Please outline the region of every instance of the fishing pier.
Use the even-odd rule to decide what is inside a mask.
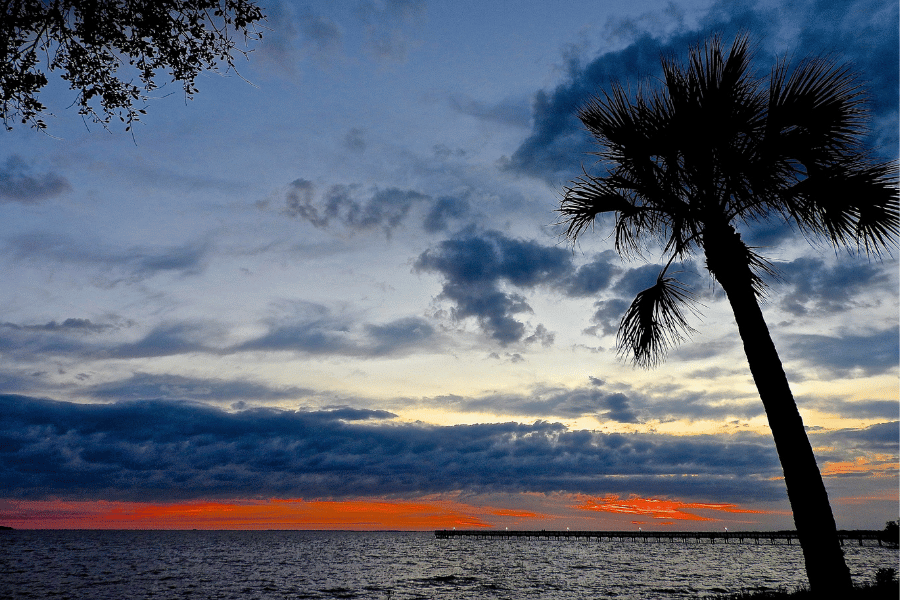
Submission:
[[[713,532],[689,531],[587,531],[553,530],[450,530],[435,530],[435,537],[439,539],[505,539],[509,540],[530,539],[614,541],[649,542],[712,543],[749,543],[790,544],[799,539],[796,531],[717,531]],[[837,532],[842,546],[845,541],[855,541],[862,547],[864,540],[874,540],[881,546],[884,532],[876,530],[842,530]]]

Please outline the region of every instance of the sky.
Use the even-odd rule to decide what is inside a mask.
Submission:
[[[705,270],[702,257],[682,265],[680,278],[701,298],[701,315],[690,317],[695,333],[651,371],[618,359],[614,340],[619,320],[636,293],[656,280],[659,256],[624,261],[615,253],[604,221],[572,247],[554,224],[562,188],[585,169],[599,168],[574,112],[612,81],[646,83],[659,74],[659,55],[683,56],[688,47],[718,31],[728,43],[740,30],[751,33],[761,76],[777,60],[827,54],[853,65],[866,85],[870,120],[867,142],[884,161],[898,158],[898,4],[893,0],[694,1],[690,2],[349,0],[341,3],[261,0],[267,16],[263,38],[236,73],[201,75],[196,98],[187,102],[177,84],[160,88],[132,133],[82,122],[64,85],[54,80],[41,97],[50,108],[48,135],[20,126],[0,135],[0,524],[20,528],[434,529],[439,528],[754,530],[794,528],[780,466],[727,300]],[[743,233],[778,269],[762,306],[822,471],[839,528],[880,528],[898,516],[898,252],[875,257],[836,251],[774,221]]]

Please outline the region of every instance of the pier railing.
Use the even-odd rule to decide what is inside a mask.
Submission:
[[[607,531],[549,530],[469,530],[443,529],[435,531],[435,537],[439,539],[469,538],[480,539],[536,539],[616,541],[647,542],[666,542],[753,543],[760,544],[761,542],[791,544],[798,539],[797,531],[717,531],[713,532],[687,531]],[[884,532],[877,530],[842,530],[837,533],[842,545],[845,540],[856,541],[861,547],[864,540],[874,540],[881,546]]]

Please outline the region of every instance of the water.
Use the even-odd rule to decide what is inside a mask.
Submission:
[[[619,542],[588,540],[436,540],[432,533],[387,532],[227,531],[0,531],[0,599],[56,598],[77,600],[276,599],[332,598],[389,599],[467,599],[471,598],[581,600],[587,598],[610,598],[634,600],[669,598],[701,598],[748,589],[796,587],[804,583],[802,555],[798,545]],[[856,582],[871,582],[877,568],[898,567],[898,550],[849,544],[844,549]]]

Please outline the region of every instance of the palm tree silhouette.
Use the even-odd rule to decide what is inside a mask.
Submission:
[[[762,276],[775,273],[770,263],[742,239],[737,229],[782,220],[813,240],[825,240],[832,246],[876,256],[895,245],[898,228],[897,163],[876,161],[862,143],[866,120],[865,95],[853,71],[829,58],[806,59],[790,70],[786,60],[778,61],[766,79],[753,73],[749,34],[739,34],[726,52],[718,35],[690,49],[686,64],[662,57],[663,78],[660,87],[640,87],[633,96],[618,83],[579,110],[579,117],[601,148],[596,154],[606,163],[606,176],[598,177],[586,173],[564,189],[558,212],[567,238],[573,243],[605,213],[614,215],[615,249],[626,258],[658,247],[667,260],[654,285],[638,294],[622,319],[616,341],[620,354],[646,369],[661,362],[668,350],[692,332],[686,317],[696,310],[690,290],[667,272],[675,261],[703,253],[707,270],[723,289],[732,308],[751,371],[765,409],[778,452],[812,591],[834,593],[851,587],[827,493],[780,360],[758,303],[766,285]]]

